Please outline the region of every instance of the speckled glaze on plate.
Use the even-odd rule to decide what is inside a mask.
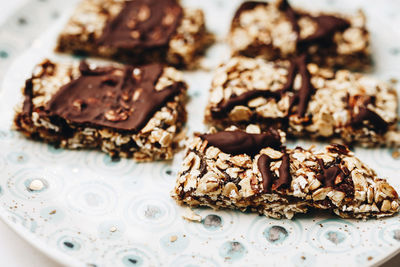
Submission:
[[[20,89],[36,63],[45,57],[63,61],[73,58],[66,55],[57,55],[52,52],[57,34],[68,18],[76,1],[46,0],[30,1],[0,28],[0,77],[1,81],[0,106],[0,217],[25,239],[45,253],[66,265],[111,266],[219,266],[227,265],[278,266],[360,266],[373,265],[381,262],[400,250],[400,216],[363,222],[358,220],[345,220],[326,213],[316,213],[298,216],[293,220],[275,220],[253,214],[230,211],[216,211],[209,209],[195,209],[204,219],[199,223],[188,222],[182,219],[183,208],[176,205],[169,196],[182,156],[180,152],[170,164],[161,162],[138,164],[126,159],[114,162],[105,154],[95,151],[69,151],[55,148],[46,144],[27,140],[18,133],[10,130],[13,108],[20,99]],[[375,65],[373,74],[383,79],[400,76],[400,31],[394,26],[400,23],[399,3],[395,1],[348,1],[344,0],[308,1],[291,1],[299,5],[317,9],[349,11],[362,7],[367,14],[372,35],[372,43]],[[189,132],[204,130],[202,123],[203,111],[212,74],[204,71],[186,72],[185,77],[189,84]],[[218,0],[188,1],[183,4],[201,7],[206,11],[208,25],[222,41],[227,32],[232,14],[240,1]],[[357,148],[356,154],[400,190],[400,161],[392,158],[390,149],[365,149]],[[228,48],[220,42],[209,50],[206,63],[212,66],[229,56]],[[36,191],[28,190],[32,180],[38,180],[42,188]],[[308,142],[300,141],[295,144],[307,146]]]

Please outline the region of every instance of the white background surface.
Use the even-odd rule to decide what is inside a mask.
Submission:
[[[31,266],[34,267],[48,267],[59,266],[59,265],[34,248],[20,237],[0,220],[0,266],[13,267]],[[24,4],[27,0],[0,0],[0,24],[20,6]]]

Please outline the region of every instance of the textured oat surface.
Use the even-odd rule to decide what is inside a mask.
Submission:
[[[398,120],[397,109],[398,103],[396,90],[389,84],[378,80],[368,75],[343,70],[335,71],[319,67],[312,63],[307,65],[314,91],[308,103],[304,117],[300,118],[293,110],[289,112],[289,102],[294,93],[298,91],[301,84],[301,77],[298,73],[294,80],[294,92],[286,92],[279,99],[263,96],[253,98],[242,104],[236,105],[230,110],[218,116],[213,112],[220,110],[220,105],[234,97],[256,90],[262,90],[266,92],[279,92],[284,86],[288,78],[289,61],[266,61],[262,59],[253,59],[242,57],[234,57],[216,69],[210,91],[209,101],[205,113],[205,122],[221,129],[233,124],[244,129],[249,123],[259,124],[262,130],[272,125],[286,128],[289,135],[310,138],[337,138],[348,144],[356,143],[366,146],[374,146],[378,145],[399,146],[400,135],[396,125]],[[375,113],[385,122],[387,129],[374,125],[370,121],[364,120],[361,125],[354,125],[353,120],[363,107]]]
[[[31,116],[26,116],[22,111],[22,105],[17,107],[15,119],[14,128],[35,139],[41,139],[61,147],[70,148],[98,148],[114,157],[132,157],[138,161],[144,161],[164,159],[171,159],[182,136],[179,135],[186,120],[185,104],[186,100],[186,88],[156,112],[142,129],[138,132],[120,131],[111,128],[92,125],[82,125],[71,122],[53,118],[44,111],[47,104],[55,93],[64,85],[79,77],[80,73],[77,62],[72,64],[66,63],[54,63],[46,60],[35,68],[32,78],[33,88],[33,96],[32,100],[33,106]],[[171,84],[183,80],[180,72],[171,67],[166,67],[155,86],[156,90],[161,90]],[[66,134],[66,128],[72,133],[71,137]],[[89,66],[94,68],[93,64]]]
[[[238,13],[232,23],[231,31],[229,37],[229,41],[233,55],[260,56],[270,59],[287,58],[299,52],[296,45],[297,38],[306,38],[314,33],[317,29],[317,25],[308,15],[316,16],[319,15],[333,15],[345,19],[350,23],[350,27],[343,31],[339,31],[334,34],[332,41],[330,45],[322,44],[317,44],[309,46],[306,51],[310,56],[312,61],[320,65],[331,67],[336,66],[354,69],[361,69],[365,70],[370,68],[370,53],[369,34],[366,28],[366,19],[362,11],[350,15],[338,14],[330,14],[314,12],[311,13],[295,8],[296,13],[301,14],[298,19],[299,35],[294,30],[290,21],[284,12],[277,7],[281,1],[272,1],[267,5],[260,3],[256,5],[252,8]]]
[[[331,210],[338,215],[345,218],[361,218],[389,216],[399,211],[399,201],[397,192],[383,179],[379,178],[374,171],[355,157],[353,153],[343,146],[330,145],[322,152],[316,152],[311,149],[297,148],[283,150],[289,155],[291,180],[288,188],[280,188],[267,192],[257,163],[261,155],[267,155],[272,161],[269,167],[274,176],[274,182],[280,179],[281,174],[279,169],[282,163],[283,151],[267,147],[261,148],[258,154],[253,157],[243,154],[233,155],[222,152],[218,147],[211,146],[198,135],[190,141],[187,153],[182,165],[173,194],[178,203],[193,206],[208,206],[216,209],[221,208],[226,208],[255,211],[276,218],[292,218],[294,214],[307,212],[311,207],[326,210]],[[334,180],[332,186],[327,186],[326,181],[318,177],[325,172],[329,172],[330,167],[338,167],[346,173],[342,176],[338,175]],[[235,130],[234,126],[227,130]],[[323,162],[323,169],[319,162]]]

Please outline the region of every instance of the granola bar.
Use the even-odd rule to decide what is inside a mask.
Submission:
[[[364,14],[360,11],[353,15],[331,14],[316,12],[311,12],[291,7],[286,0],[272,2],[245,1],[237,11],[233,19],[229,36],[229,41],[233,55],[242,55],[252,57],[261,56],[269,60],[288,58],[303,53],[309,54],[311,61],[321,66],[330,67],[335,67],[362,70],[369,70],[371,66],[369,35]]]
[[[140,161],[171,159],[179,141],[182,128],[186,120],[186,112],[185,107],[187,86],[181,79],[181,73],[172,67],[164,67],[159,64],[152,64],[139,67],[115,64],[104,66],[95,66],[84,61],[70,64],[64,63],[54,63],[49,60],[45,60],[35,68],[32,77],[27,80],[23,89],[24,101],[17,109],[14,121],[14,128],[28,137],[45,141],[64,148],[98,148],[114,157],[128,157]]]
[[[171,65],[182,67],[190,67],[194,65],[198,56],[213,42],[213,36],[206,30],[203,11],[196,9],[182,8],[177,0],[138,0],[132,1],[116,0],[82,0],[59,37],[56,51],[80,54],[86,54],[122,60],[130,64],[139,64],[153,62],[165,62]]]
[[[205,113],[205,122],[222,130],[231,125],[235,125],[244,130],[248,124],[257,124],[263,130],[269,127],[280,128],[287,132],[290,137],[337,139],[346,144],[359,144],[365,146],[398,146],[400,142],[400,132],[397,127],[398,118],[397,109],[398,102],[396,90],[389,84],[380,81],[368,75],[342,70],[334,71],[306,61],[306,57],[303,55],[290,60],[265,61],[259,58],[255,59],[242,57],[235,57],[218,67],[212,82],[209,100]]]
[[[179,204],[185,204],[191,206],[208,206],[216,209],[221,208],[238,209],[242,211],[249,210],[275,218],[291,218],[297,213],[305,213],[311,208],[332,211],[343,218],[361,218],[390,216],[398,212],[400,202],[396,190],[383,179],[377,177],[374,171],[363,163],[345,146],[333,144],[326,147],[326,152],[317,152],[299,147],[289,149],[281,145],[284,139],[282,133],[276,130],[271,130],[260,133],[260,129],[253,124],[246,133],[232,127],[221,132],[212,131],[207,134],[198,134],[190,141],[187,152],[172,195]]]

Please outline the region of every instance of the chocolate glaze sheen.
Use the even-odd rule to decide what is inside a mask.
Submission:
[[[109,67],[90,69],[86,63],[82,62],[80,66],[81,76],[60,88],[49,102],[46,108],[49,113],[75,123],[109,127],[120,130],[133,131],[137,131],[144,127],[153,114],[158,110],[169,100],[174,96],[180,93],[185,86],[185,83],[177,82],[159,91],[155,90],[155,86],[164,68],[159,64],[146,65],[135,69],[141,74],[133,75],[133,66],[127,66],[119,68]]]
[[[283,155],[281,164],[279,168],[279,179],[275,181],[274,185],[273,186],[274,189],[285,188],[286,188],[291,185],[290,184],[292,179],[292,177],[290,173],[290,157],[288,153],[286,152],[286,148],[283,148],[282,151]]]
[[[175,32],[181,21],[183,12],[181,7],[176,0],[136,0],[134,1],[126,1],[122,10],[113,20],[109,21],[105,27],[102,35],[98,41],[99,45],[109,46],[108,47],[128,49],[137,48],[150,48],[167,46],[171,37]]]
[[[271,188],[272,182],[274,178],[274,174],[271,172],[270,168],[271,158],[265,154],[261,154],[257,162],[257,165],[262,177],[263,183],[263,192],[265,193],[269,193],[271,192]]]
[[[199,137],[207,141],[209,145],[214,146],[218,148],[225,153],[234,155],[243,154],[247,154],[253,156],[259,152],[263,148],[267,147],[278,148],[281,146],[281,142],[279,133],[275,130],[270,130],[260,134],[252,134],[237,130],[238,131],[224,131],[213,134],[203,134]]]

